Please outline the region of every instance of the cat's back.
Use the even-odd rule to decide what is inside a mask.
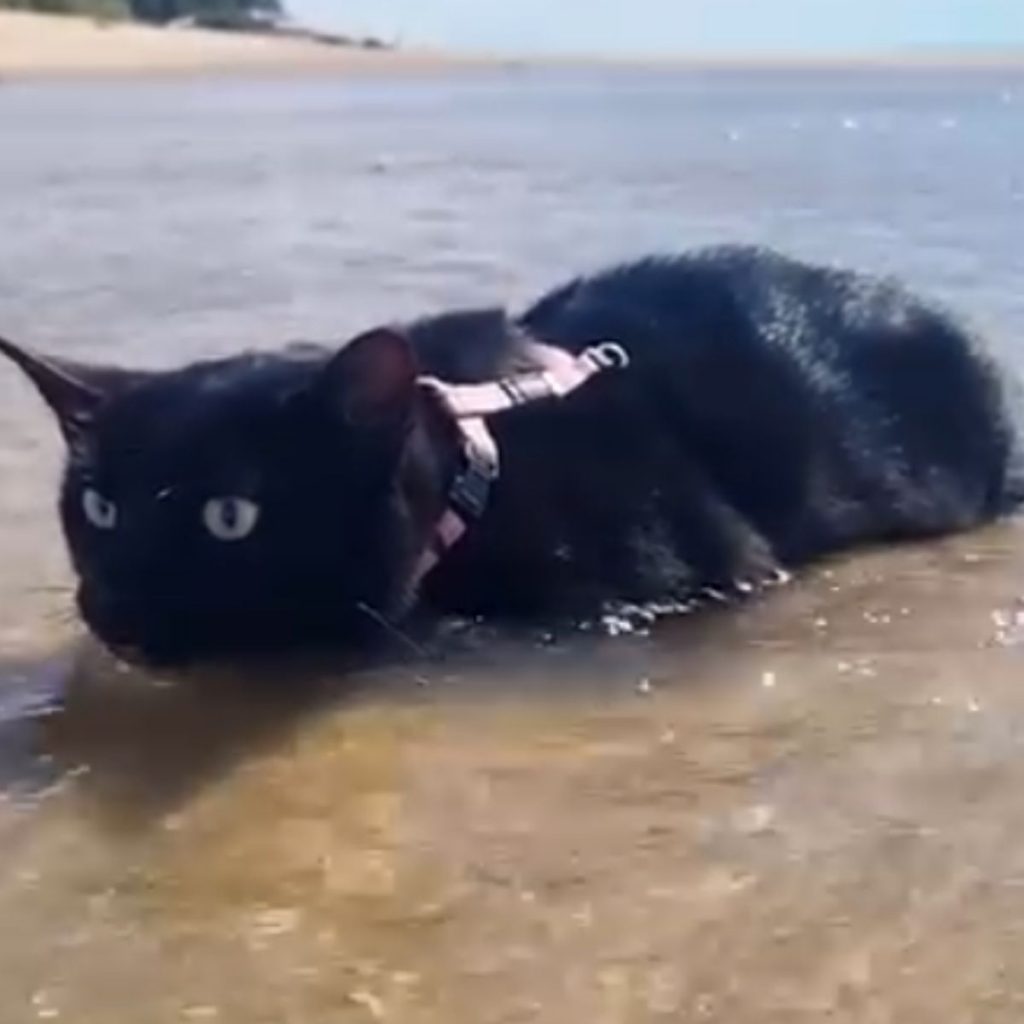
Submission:
[[[845,269],[803,262],[767,248],[748,246],[722,246],[669,255],[654,255],[575,279],[547,294],[526,311],[521,322],[540,337],[572,347],[605,335],[617,335],[631,343],[633,354],[642,360],[668,350],[675,353],[703,346],[773,349],[799,357],[813,352],[823,358],[837,357],[841,350],[894,328],[930,321],[955,326],[943,311],[913,295],[893,280]]]
[[[523,323],[537,336],[575,350],[604,337],[623,343],[650,395],[670,392],[669,402],[710,428],[736,420],[755,437],[786,422],[797,432],[828,426],[835,433],[859,436],[858,444],[877,453],[883,448],[936,447],[940,434],[951,432],[975,440],[975,449],[1006,450],[1010,431],[1002,370],[970,331],[937,304],[918,297],[896,281],[846,269],[806,263],[761,247],[727,246],[641,260],[573,281],[542,299],[523,316]]]
[[[814,265],[755,247],[725,247],[641,260],[578,279],[546,295],[521,320],[532,334],[575,351],[603,337],[616,340],[630,352],[635,407],[690,452],[743,508],[760,508],[768,495],[779,498],[781,520],[805,507],[812,477],[826,504],[868,504],[873,508],[868,527],[843,528],[842,534],[920,532],[973,522],[1017,500],[1008,476],[1018,445],[1011,423],[1000,369],[970,333],[938,305],[919,298],[894,281],[843,269]]]

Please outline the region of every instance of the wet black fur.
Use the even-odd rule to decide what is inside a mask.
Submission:
[[[556,607],[567,598],[591,606],[610,595],[642,602],[762,578],[773,565],[793,567],[852,544],[932,535],[969,528],[1006,511],[1020,499],[1014,435],[999,374],[959,325],[891,283],[802,264],[769,252],[734,248],[647,261],[571,283],[538,302],[520,321],[533,335],[575,351],[602,337],[623,341],[634,361],[629,373],[600,378],[562,404],[510,413],[495,424],[504,458],[504,475],[493,510],[482,526],[429,583],[426,596],[443,608],[493,612]],[[412,334],[449,376],[458,377],[477,331],[494,340],[501,328],[485,333],[480,325],[451,322],[448,333],[428,324]]]
[[[461,383],[491,379],[524,366],[524,335],[577,352],[595,341],[614,338],[631,354],[631,368],[598,376],[573,395],[495,416],[490,423],[501,449],[502,472],[486,514],[425,582],[416,606],[420,612],[546,617],[595,614],[607,600],[665,602],[767,576],[851,545],[959,531],[993,518],[1017,503],[1016,443],[999,374],[960,325],[891,283],[802,264],[766,251],[734,247],[636,263],[566,285],[515,319],[500,311],[455,313],[404,327],[414,358],[407,368],[393,338],[344,350],[304,349],[196,365],[168,374],[129,376],[110,388],[73,440],[61,514],[81,584],[81,611],[99,637],[162,659],[353,641],[374,630],[365,608],[393,618],[405,613],[405,584],[439,514],[458,460],[456,431],[412,376],[423,372]],[[204,499],[217,494],[249,494],[262,505],[262,519],[250,539],[227,546],[204,534],[199,513]],[[117,502],[123,513],[117,530],[101,535],[82,518],[81,489],[90,482]]]

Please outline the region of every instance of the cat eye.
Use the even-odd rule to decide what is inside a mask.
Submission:
[[[100,530],[112,530],[117,524],[117,509],[115,504],[106,498],[93,488],[86,488],[82,493],[82,506],[86,518],[91,525]]]
[[[202,515],[205,527],[216,539],[227,542],[242,540],[253,532],[259,518],[260,510],[258,505],[250,500],[239,497],[223,497],[209,500],[204,506]]]

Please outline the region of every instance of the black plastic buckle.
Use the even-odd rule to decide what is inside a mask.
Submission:
[[[481,517],[486,508],[492,485],[498,474],[498,467],[475,444],[467,443],[465,447],[466,467],[454,478],[449,498],[451,504],[463,517],[476,520]]]

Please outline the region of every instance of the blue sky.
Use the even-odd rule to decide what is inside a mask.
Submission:
[[[405,43],[529,53],[560,51],[650,54],[692,52],[827,53],[946,46],[1024,45],[1024,0],[285,0],[298,18],[326,27],[398,37]]]

